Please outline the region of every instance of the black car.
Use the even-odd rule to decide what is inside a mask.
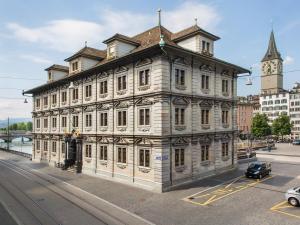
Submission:
[[[249,165],[245,173],[245,175],[248,179],[250,177],[254,178],[261,179],[266,176],[270,174],[271,172],[271,164],[269,163],[262,162],[256,161],[258,162],[254,162]]]
[[[300,140],[295,140],[291,143],[294,145],[300,145]]]

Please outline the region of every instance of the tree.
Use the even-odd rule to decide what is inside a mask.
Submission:
[[[283,140],[283,136],[285,135],[289,135],[291,132],[291,128],[292,130],[293,125],[290,120],[290,117],[286,115],[282,114],[280,116],[273,121],[272,126],[272,134],[277,136],[281,136]]]
[[[257,114],[252,118],[251,132],[255,137],[259,138],[264,137],[271,134],[271,128],[267,121],[269,121],[267,116],[265,115],[267,114]]]
[[[27,122],[27,128],[26,126],[27,130],[28,131],[32,131],[32,122]]]

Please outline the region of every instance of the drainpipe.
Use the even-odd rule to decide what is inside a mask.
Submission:
[[[135,81],[135,67],[134,63],[132,63],[133,65],[133,182],[135,182],[135,154],[136,156],[135,151],[135,118],[136,120],[135,115],[135,109],[136,111],[135,104],[135,86],[136,88]]]
[[[114,95],[115,91],[114,90],[115,82],[114,71],[113,69],[112,76],[112,105],[113,103],[112,108],[113,110],[112,115],[112,119],[113,123],[112,124],[112,141],[113,139],[112,144],[113,144],[112,149],[112,177],[114,177],[114,173],[115,159],[114,160],[115,150],[114,136],[115,128],[115,115],[114,98],[115,96]]]
[[[97,173],[97,166],[98,158],[97,154],[98,152],[98,148],[97,135],[98,121],[97,117],[98,119],[97,104],[97,99],[98,93],[97,89],[98,91],[98,86],[97,79],[98,75],[96,73],[96,100],[95,98],[96,106],[96,110],[95,108],[96,114],[95,112],[96,116],[96,126],[95,124],[96,128],[95,127],[96,135],[96,146],[95,161],[95,173]]]
[[[234,142],[235,136],[234,138],[235,133],[234,128],[235,128],[234,119],[234,115],[235,99],[234,101],[235,94],[234,87],[235,89],[234,82],[235,78],[235,74],[233,74],[233,77],[231,82],[232,84],[231,83],[232,101],[232,110],[231,108],[232,113],[231,117],[232,123],[231,121],[232,127],[232,147],[231,145],[232,149],[232,167],[234,167]]]

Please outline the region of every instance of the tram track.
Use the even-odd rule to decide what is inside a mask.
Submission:
[[[32,181],[65,200],[83,211],[97,220],[102,224],[117,224],[115,225],[124,224],[130,224],[132,223],[127,223],[123,221],[119,218],[112,214],[99,208],[96,204],[92,204],[90,201],[86,201],[83,197],[79,195],[75,195],[75,194],[67,190],[59,185],[58,181],[53,181],[53,179],[43,177],[42,175],[32,171],[28,171],[21,167],[5,160],[0,159],[0,164],[13,171]],[[145,221],[139,221],[141,222],[136,224],[150,224]],[[41,208],[37,202],[31,199],[37,207]],[[55,220],[55,225],[62,225],[60,222]],[[43,212],[47,214],[49,212]],[[49,217],[53,217],[50,214]]]

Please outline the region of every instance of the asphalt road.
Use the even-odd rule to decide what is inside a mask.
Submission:
[[[25,170],[8,160],[0,159],[0,194],[1,202],[5,202],[6,210],[3,206],[3,212],[10,212],[11,217],[7,217],[7,213],[5,213],[7,222],[13,218],[17,224],[32,225],[38,224],[47,225],[58,225],[62,224],[67,225],[79,225],[126,224],[150,224],[144,220],[137,217],[99,199],[95,198],[84,192],[46,175]],[[7,224],[0,222],[0,224]]]
[[[19,212],[17,202],[15,207],[9,209],[20,218],[25,217],[31,218],[27,211],[37,210],[40,219],[47,219],[50,224],[52,218],[63,224],[92,224],[93,220],[97,224],[116,224],[120,223],[129,224],[144,224],[151,223],[161,225],[189,224],[194,225],[280,225],[300,225],[300,207],[296,208],[289,206],[284,199],[284,194],[287,189],[300,185],[300,168],[299,157],[289,157],[288,161],[280,156],[271,156],[267,159],[258,158],[262,160],[272,161],[272,175],[260,181],[244,178],[243,174],[247,164],[242,164],[239,169],[222,174],[179,187],[175,190],[161,194],[154,193],[126,185],[81,174],[77,175],[41,164],[33,163],[21,157],[0,152],[0,199],[12,204],[15,199],[5,199],[4,196],[14,196],[20,201],[26,203],[21,211],[24,215]],[[11,193],[1,189],[1,185],[5,186]],[[25,198],[25,194],[32,198],[34,202]],[[118,206],[126,210],[120,210]]]

